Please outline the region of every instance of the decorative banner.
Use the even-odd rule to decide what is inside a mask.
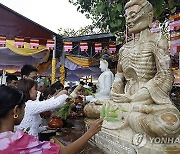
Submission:
[[[64,42],[64,51],[69,52],[73,51],[72,50],[72,42]]]
[[[53,40],[47,40],[46,47],[46,49],[50,50],[54,50],[54,45],[55,45]]]
[[[170,19],[171,21],[180,20],[180,13],[170,16]]]
[[[30,39],[30,48],[34,49],[38,49],[39,47],[39,40],[35,39]]]
[[[95,45],[95,52],[98,53],[102,51],[102,44],[100,43],[96,44]]]
[[[171,39],[170,44],[170,49],[171,55],[174,55],[178,52],[180,52],[180,31],[179,33],[180,25],[180,13],[176,14],[172,16],[170,16],[170,25],[169,23],[171,33],[170,36],[170,41]]]
[[[83,43],[85,42],[81,43],[80,42],[80,47],[81,51],[87,51],[88,49],[88,43]]]
[[[174,31],[178,31],[180,28],[180,13],[170,16],[169,20],[170,18],[170,30],[172,31],[176,30]]]
[[[178,29],[180,26],[180,20],[176,20],[178,21],[174,21],[170,23],[170,29],[171,31],[175,29]]]
[[[15,38],[15,47],[18,48],[24,48],[24,38]]]
[[[111,53],[115,53],[116,51],[116,45],[112,45],[114,44],[110,45],[109,46],[109,52]]]
[[[180,39],[180,32],[175,32],[171,33],[171,38],[169,39],[174,40]]]
[[[6,37],[0,36],[0,47],[5,47],[6,45]]]
[[[180,52],[180,39],[176,39],[178,40],[174,40],[170,42],[170,49],[171,55],[173,55],[177,53],[178,52]]]

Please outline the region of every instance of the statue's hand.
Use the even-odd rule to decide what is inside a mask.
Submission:
[[[137,103],[140,104],[138,103],[143,104],[153,104],[153,101],[149,92],[148,89],[144,88],[141,88],[140,90],[135,93],[135,94],[131,96],[131,100],[133,100],[130,102],[135,103]]]
[[[130,103],[131,101],[131,100],[127,95],[123,94],[119,94],[115,93],[112,91],[111,90],[111,95],[114,102],[117,103]]]
[[[141,106],[143,105],[135,104],[134,103],[132,111],[139,112],[141,111]]]
[[[133,107],[133,111],[137,112],[146,113],[144,114],[148,114],[153,111],[152,110],[152,109],[150,105],[136,104],[134,104]]]
[[[124,93],[124,89],[123,84],[122,82],[114,82],[112,86],[111,92],[118,94],[120,93]]]

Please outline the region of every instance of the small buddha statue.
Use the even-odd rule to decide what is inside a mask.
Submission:
[[[97,108],[96,104],[101,105],[102,105],[103,100],[111,99],[110,98],[110,93],[112,84],[114,80],[114,75],[111,71],[110,69],[111,65],[111,60],[108,54],[104,54],[101,58],[100,60],[100,64],[99,68],[101,69],[102,74],[99,76],[98,81],[97,90],[95,94],[95,96],[89,95],[91,96],[86,96],[86,101],[92,102],[86,106],[85,109],[85,113],[87,113],[89,115],[88,113],[91,112],[93,115],[93,111],[90,111],[88,110],[88,106],[92,106],[90,108],[93,110],[94,107]],[[99,105],[98,107],[100,107]],[[98,114],[99,116],[99,113]]]
[[[99,77],[98,79],[97,92],[96,91],[94,99],[92,96],[86,96],[86,100],[88,101],[88,100],[92,102],[98,100],[109,99],[110,97],[110,92],[112,84],[114,80],[114,75],[109,68],[111,67],[110,62],[111,64],[111,61],[109,57],[109,55],[105,54],[104,54],[100,60],[100,64],[99,68],[100,68],[102,73]]]

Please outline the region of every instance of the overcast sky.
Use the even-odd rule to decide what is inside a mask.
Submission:
[[[91,20],[86,18],[84,15],[79,12],[76,11],[76,6],[74,6],[67,1],[69,0],[0,0],[0,4],[1,3],[19,13],[34,21],[43,26],[57,33],[58,32],[58,28],[62,27],[63,28],[73,28],[77,30],[81,27],[91,24]]]

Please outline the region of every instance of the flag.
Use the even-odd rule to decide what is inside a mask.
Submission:
[[[30,48],[35,49],[33,48],[38,49],[39,45],[39,40],[35,39],[30,39]]]
[[[46,49],[50,50],[54,50],[54,48],[55,44],[53,40],[47,40],[46,47]]]
[[[0,47],[5,47],[6,45],[6,37],[0,36]]]
[[[24,38],[15,38],[15,47],[18,48],[24,48]]]
[[[116,51],[116,45],[112,44],[110,45],[109,46],[109,52],[111,53],[115,53]]]
[[[65,51],[68,52],[66,51],[71,52],[72,50],[72,42],[64,42],[64,51]]]
[[[102,44],[100,43],[96,44],[95,45],[95,52],[97,53],[101,52],[102,48]]]
[[[83,43],[85,42],[81,43],[80,42],[80,47],[81,51],[87,51],[88,49],[88,43]]]
[[[173,55],[177,52],[180,52],[180,39],[176,39],[178,40],[174,40],[170,42],[170,50],[172,55]]]
[[[171,31],[175,29],[179,29],[180,25],[180,20],[176,20],[178,21],[174,21],[170,23],[170,29]]]

